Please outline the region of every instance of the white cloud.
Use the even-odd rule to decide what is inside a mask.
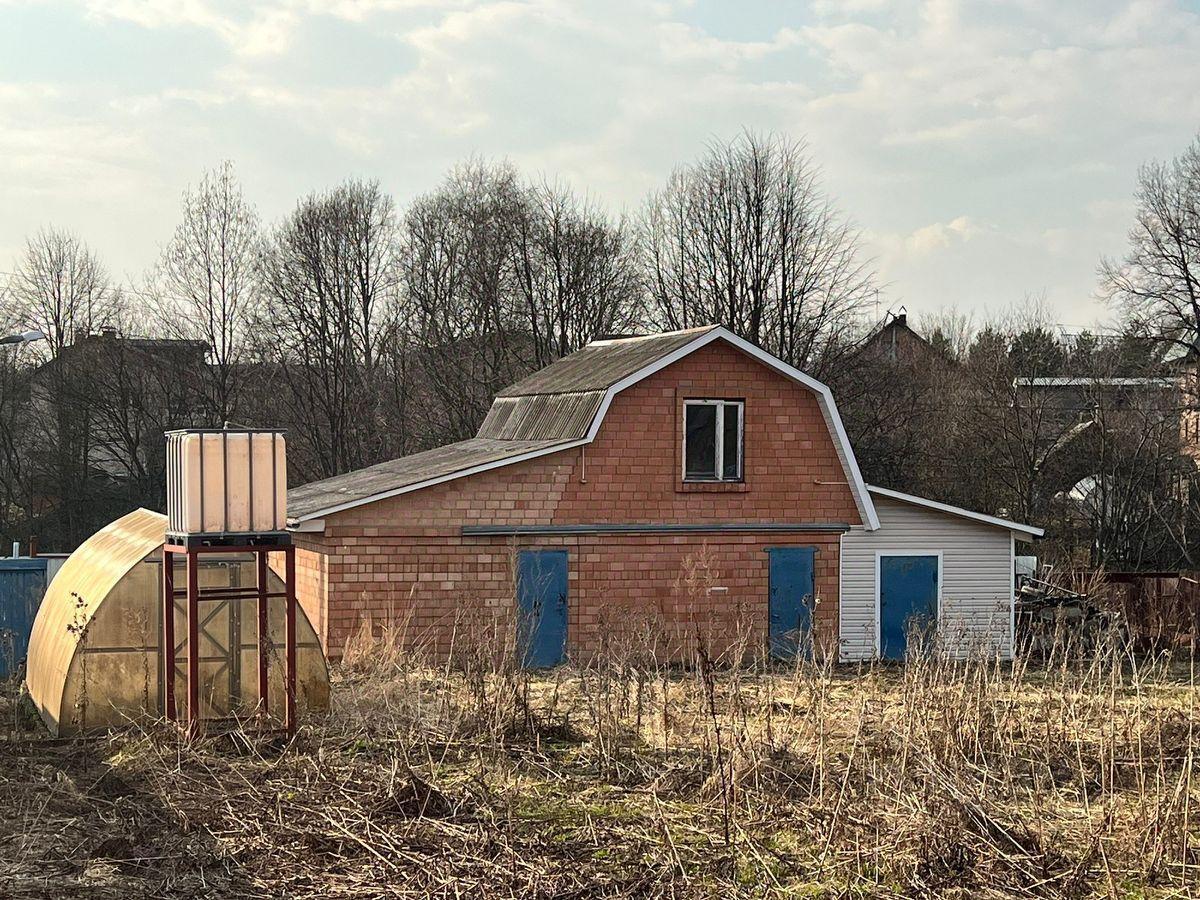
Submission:
[[[907,236],[904,243],[906,250],[919,255],[926,254],[950,247],[955,244],[967,242],[981,230],[968,216],[959,216],[946,223],[934,223],[917,229]]]
[[[263,5],[230,0],[219,2],[215,0],[84,0],[87,11],[96,18],[122,20],[149,29],[178,28],[197,28],[214,33],[239,54],[251,56],[282,53],[287,47],[299,18],[290,4]]]
[[[712,8],[680,0],[265,0],[78,0],[100,41],[113,23],[144,29],[147,43],[204,36],[216,57],[157,68],[151,78],[0,87],[0,207],[19,211],[0,224],[0,253],[45,212],[72,215],[72,191],[105,196],[124,226],[105,235],[106,249],[133,270],[153,256],[155,236],[170,232],[173,200],[203,165],[233,157],[269,216],[287,208],[297,195],[351,174],[379,175],[402,203],[466,155],[507,156],[529,171],[562,176],[616,209],[629,209],[713,137],[729,137],[744,127],[807,136],[831,192],[849,215],[867,229],[886,281],[910,308],[986,302],[1042,291],[1074,315],[1086,309],[1098,256],[1122,252],[1137,163],[1181,151],[1200,120],[1200,19],[1179,0],[1096,0],[1087,4],[1049,4],[1036,0],[818,0],[801,15],[779,3],[740,9],[736,37],[707,17]],[[12,199],[32,192],[59,200],[28,213]],[[144,201],[167,186],[162,218]]]

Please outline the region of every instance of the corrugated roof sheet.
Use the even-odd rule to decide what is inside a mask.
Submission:
[[[475,438],[288,490],[288,516],[293,519],[311,518],[342,506],[397,491],[416,484],[453,475],[535,451],[586,438],[610,386],[673,353],[717,326],[706,327],[642,337],[599,340],[535,373],[499,393]]]
[[[577,393],[545,394],[496,398],[485,420],[478,431],[478,437],[506,440],[578,440],[586,437],[605,396],[604,390]]]
[[[500,392],[499,397],[510,397],[539,394],[558,394],[603,391],[630,375],[674,352],[717,326],[706,327],[642,337],[597,341],[532,374]]]
[[[288,493],[288,517],[295,519],[441,477],[532,451],[551,447],[563,442],[559,440],[498,440],[478,437],[382,463],[359,470],[290,489]]]

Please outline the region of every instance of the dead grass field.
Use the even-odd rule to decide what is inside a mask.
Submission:
[[[68,743],[38,738],[22,708],[5,710],[10,739],[0,745],[0,894],[7,897],[133,896],[296,897],[1191,897],[1200,895],[1200,792],[1195,761],[1200,714],[1191,665],[1137,659],[1113,650],[1087,662],[1059,657],[1037,666],[923,658],[903,668],[836,669],[806,663],[785,672],[754,665],[720,669],[701,651],[688,669],[638,664],[638,653],[612,653],[592,666],[531,675],[468,653],[442,668],[402,652],[388,634],[359,645],[336,678],[334,713],[305,725],[293,744],[245,731],[209,736],[188,747],[163,725]]]

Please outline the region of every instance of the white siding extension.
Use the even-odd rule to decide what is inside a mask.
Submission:
[[[870,533],[857,526],[843,536],[841,546],[840,628],[840,658],[844,661],[868,660],[876,655],[877,612],[876,559],[878,553],[941,552],[939,634],[943,644],[964,655],[972,651],[999,652],[1006,658],[1012,656],[1013,564],[1013,531],[1001,527],[877,494],[872,497],[880,522],[880,529]]]

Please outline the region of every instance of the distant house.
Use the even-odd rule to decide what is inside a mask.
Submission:
[[[918,364],[924,361],[935,360],[944,363],[944,359],[932,344],[908,325],[906,312],[888,313],[884,320],[867,338],[858,352],[860,357],[907,365]]]
[[[524,664],[550,666],[568,657],[584,659],[604,647],[654,633],[653,652],[672,655],[701,636],[715,653],[739,646],[787,659],[812,647],[851,658],[861,655],[860,636],[848,654],[842,628],[844,547],[853,537],[879,534],[881,522],[828,387],[722,328],[709,327],[657,335],[596,341],[501,392],[474,438],[289,490],[289,514],[298,552],[298,594],[330,653],[337,655],[365,620],[401,619],[409,639],[445,656],[482,625],[509,639]],[[905,541],[895,527],[895,549],[941,550],[940,541],[978,539],[954,529],[978,524],[960,516],[945,529]],[[985,542],[979,551],[992,571],[1012,572],[1011,541]],[[928,592],[898,583],[888,597],[922,615]],[[1011,616],[978,625],[1008,633]],[[942,583],[941,557],[929,576]],[[971,601],[941,593],[943,604]],[[993,646],[1012,647],[1002,635]]]
[[[198,391],[208,352],[208,345],[201,341],[126,336],[107,326],[96,333],[80,333],[57,357],[41,365],[30,376],[30,396],[34,412],[31,419],[40,424],[50,445],[77,447],[91,469],[116,479],[131,477],[147,469],[149,453],[160,457],[163,429],[188,424],[200,413]]]

